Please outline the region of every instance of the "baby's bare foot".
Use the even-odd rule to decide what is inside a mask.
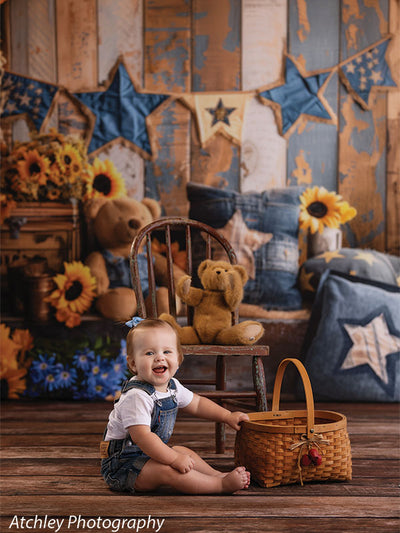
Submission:
[[[250,481],[250,473],[245,470],[245,467],[237,467],[236,469],[229,473],[223,478],[222,483],[222,488],[223,492],[232,493],[238,490],[244,489],[249,487]]]

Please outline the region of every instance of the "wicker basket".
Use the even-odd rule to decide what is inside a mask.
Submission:
[[[344,415],[330,411],[314,411],[314,403],[310,380],[302,363],[296,359],[286,359],[281,362],[276,375],[273,394],[272,412],[249,413],[250,422],[242,422],[242,429],[237,433],[235,445],[235,463],[246,467],[251,474],[253,480],[263,487],[269,487],[307,481],[341,481],[350,480],[352,471],[350,442],[347,430],[347,421]],[[279,403],[282,380],[286,367],[291,362],[296,366],[301,376],[304,385],[307,410],[295,410],[279,411]],[[312,461],[308,458],[315,452],[321,457]],[[311,462],[307,467],[304,462]]]

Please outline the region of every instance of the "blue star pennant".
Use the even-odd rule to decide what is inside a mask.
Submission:
[[[301,74],[292,58],[286,57],[286,66],[285,83],[259,92],[258,94],[262,102],[272,107],[275,113],[279,131],[283,136],[287,136],[293,128],[302,114],[314,120],[327,122],[334,122],[334,118],[332,112],[328,112],[329,107],[326,101],[322,97],[321,89],[331,72],[322,72],[306,77]]]
[[[93,112],[96,118],[88,152],[94,152],[110,142],[121,137],[132,143],[140,152],[143,157],[149,157],[152,153],[146,122],[146,118],[162,103],[169,98],[169,95],[137,93],[123,62],[120,62],[110,85],[105,91],[100,91],[74,94],[78,99]]]
[[[1,114],[1,118],[14,120],[23,115],[28,117],[39,133],[44,121],[48,114],[53,102],[55,96],[58,90],[57,86],[51,85],[46,83],[5,71],[2,80],[2,90],[5,102],[3,110]]]
[[[375,44],[368,49],[352,58],[340,67],[340,77],[347,89],[356,101],[365,109],[369,109],[369,101],[371,90],[376,87],[396,87],[396,83],[393,81],[390,69],[385,57],[390,38],[386,38],[383,42]]]

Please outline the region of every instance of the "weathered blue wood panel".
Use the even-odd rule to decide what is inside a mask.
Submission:
[[[211,92],[241,90],[241,0],[197,0],[192,2],[193,16],[192,26],[193,30],[193,45],[192,92],[198,92],[206,91]],[[226,187],[238,190],[240,178],[240,148],[218,134],[209,141],[206,148],[202,148],[196,130],[192,127],[191,168],[191,180],[219,187]]]
[[[190,4],[185,0],[173,0],[167,4],[164,0],[151,0],[144,4],[144,70],[145,90],[162,93],[173,92],[181,93],[190,91],[190,49],[191,21]],[[154,145],[155,144],[153,160],[145,163],[145,195],[160,200],[165,215],[187,215],[186,184],[189,179],[190,157],[190,129],[191,115],[188,109],[176,101],[154,115],[151,119]]]
[[[385,250],[386,172],[386,95],[380,94],[375,96],[370,110],[362,110],[342,85],[340,91],[339,143],[339,191],[358,211],[358,216],[345,226],[345,243],[353,247],[369,247],[379,250]],[[379,40],[388,30],[388,0],[378,0],[374,2],[363,2],[355,0],[349,0],[342,6],[341,45],[341,61],[346,60]]]
[[[340,1],[322,2],[318,0],[289,0],[289,51],[303,67],[308,72],[332,68],[339,62],[339,45]],[[300,124],[288,139],[287,179],[289,185],[316,185],[323,186],[330,190],[337,190],[337,125],[309,121],[305,124]],[[334,73],[325,90],[324,96],[333,112],[337,117],[338,111],[338,76]]]
[[[172,0],[167,3],[161,0],[150,0],[144,3],[144,77],[146,91],[163,92],[190,92],[190,33],[191,29],[190,6],[187,0]]]
[[[241,28],[240,24],[241,6],[241,0],[197,0],[193,2],[193,68],[192,91],[228,91],[241,89],[241,66],[240,45]]]
[[[177,101],[173,101],[159,113],[155,113],[151,121],[155,147],[154,160],[145,162],[145,196],[160,200],[165,215],[187,215],[188,209],[186,195],[186,184],[189,180],[190,136],[190,111]]]

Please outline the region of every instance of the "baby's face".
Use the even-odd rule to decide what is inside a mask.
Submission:
[[[179,354],[177,348],[176,334],[170,327],[165,328],[145,329],[138,329],[135,333],[133,345],[134,351],[133,358],[130,362],[131,368],[137,375],[138,379],[145,381],[153,385],[155,389],[161,392],[166,392],[169,381],[173,377],[177,370],[179,365]]]

